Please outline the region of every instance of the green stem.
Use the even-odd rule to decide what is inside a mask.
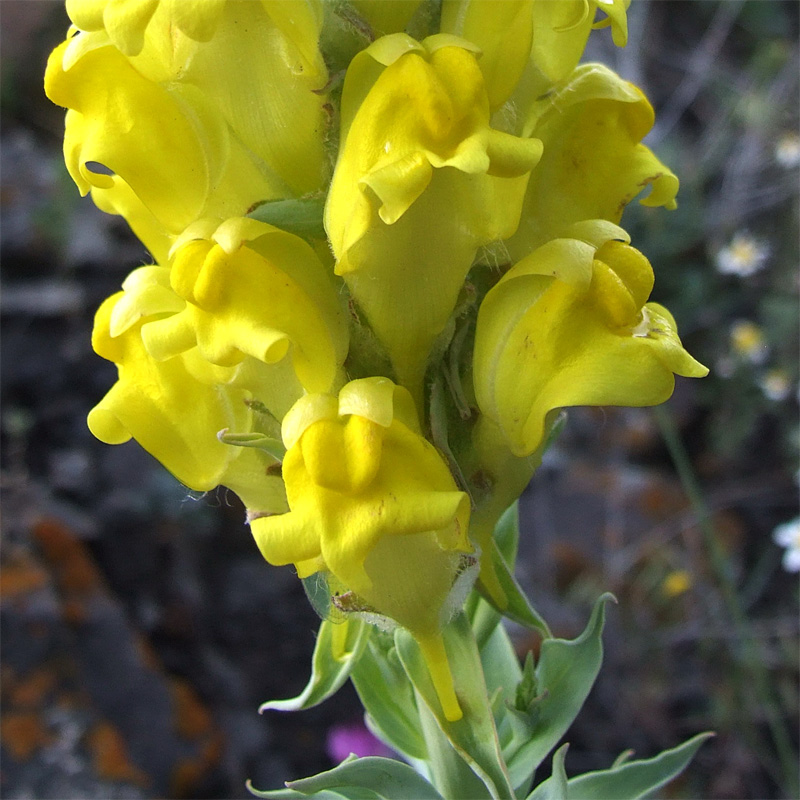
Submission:
[[[427,749],[427,757],[426,762],[429,767],[431,781],[442,796],[448,800],[460,800],[468,798],[472,800],[491,800],[492,796],[485,784],[470,768],[463,758],[458,754],[442,731],[433,715],[427,707],[424,700],[415,691],[421,728]]]
[[[800,786],[797,773],[797,765],[790,738],[774,698],[767,669],[762,661],[755,639],[751,636],[746,615],[739,600],[726,557],[715,534],[709,511],[689,457],[671,413],[666,406],[657,406],[652,410],[682,485],[699,523],[712,567],[728,612],[736,629],[741,648],[741,660],[752,676],[752,683],[759,706],[765,716],[786,783],[787,797],[800,797]],[[742,681],[740,685],[743,695],[748,696],[747,681]]]

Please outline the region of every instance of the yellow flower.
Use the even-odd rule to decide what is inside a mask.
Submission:
[[[662,585],[662,591],[667,598],[672,599],[681,595],[688,591],[692,586],[692,577],[690,572],[684,569],[677,569],[668,573],[664,579]]]
[[[541,143],[496,131],[489,126],[489,104],[482,76],[469,43],[443,33],[419,43],[401,33],[382,38],[354,58],[347,73],[342,100],[342,145],[325,209],[325,223],[339,272],[377,335],[387,347],[399,380],[417,395],[431,345],[448,320],[479,245],[506,237],[515,231],[528,175],[540,156]]]
[[[730,337],[733,350],[737,355],[755,364],[763,364],[769,354],[769,347],[763,329],[752,321],[746,320],[737,320],[731,325]]]
[[[165,234],[177,234],[200,216],[228,217],[244,213],[258,201],[316,191],[323,184],[326,170],[323,149],[324,97],[317,93],[327,82],[327,73],[316,45],[322,18],[317,4],[298,0],[253,3],[110,0],[71,4],[70,11],[85,31],[72,30],[70,37],[51,54],[45,78],[45,90],[52,101],[67,108],[64,149],[68,170],[83,194],[96,190],[104,195],[98,204],[138,220],[149,211]]]
[[[149,323],[142,332],[149,353],[160,361],[197,346],[201,355],[212,364],[228,367],[241,363],[248,356],[269,365],[280,361],[291,351],[291,361],[300,383],[309,391],[331,391],[347,352],[347,335],[343,315],[332,280],[312,248],[302,238],[249,218],[232,218],[220,224],[219,220],[202,220],[187,229],[175,243],[170,272],[171,287],[184,304],[180,311]]]
[[[541,444],[549,412],[562,407],[578,405],[609,405],[642,406],[662,403],[672,394],[675,374],[698,378],[709,372],[684,350],[677,335],[674,319],[663,306],[646,302],[653,285],[652,267],[644,256],[626,243],[629,239],[623,230],[602,220],[574,225],[569,238],[551,240],[514,266],[486,296],[479,311],[474,356],[475,393],[481,410],[501,427],[513,453],[520,457],[531,453]]]
[[[221,484],[235,490],[250,508],[268,512],[281,512],[287,507],[281,477],[267,474],[267,469],[276,460],[259,451],[225,445],[216,437],[219,431],[230,428],[237,431],[253,430],[253,411],[246,401],[251,394],[229,384],[231,371],[212,367],[193,349],[166,361],[157,361],[150,356],[142,341],[141,331],[150,316],[155,317],[172,309],[176,301],[164,279],[163,268],[151,267],[133,274],[126,289],[107,299],[97,311],[92,339],[95,352],[118,365],[119,377],[115,385],[89,414],[88,423],[93,435],[109,444],[119,444],[133,438],[189,488],[205,492]],[[139,295],[141,301],[137,313],[124,301],[126,294]]]
[[[463,554],[472,550],[468,540],[469,502],[466,494],[458,490],[448,468],[435,448],[421,436],[413,403],[408,392],[385,378],[369,378],[349,382],[336,396],[316,394],[304,396],[284,418],[281,432],[287,450],[283,470],[290,512],[284,515],[253,518],[250,525],[262,554],[273,565],[296,563],[301,578],[325,569],[343,587],[344,597],[337,602],[387,617],[410,630],[424,651],[447,718],[461,718],[439,630],[453,609],[448,603],[463,564]]]
[[[533,103],[522,135],[536,135],[544,144],[543,156],[529,182],[519,228],[504,245],[511,264],[528,255],[533,249],[558,236],[571,224],[582,220],[601,219],[619,223],[625,206],[645,188],[651,187],[649,194],[641,201],[643,205],[674,207],[679,181],[641,141],[653,125],[654,111],[639,89],[599,64],[588,64],[578,68],[558,91]]]

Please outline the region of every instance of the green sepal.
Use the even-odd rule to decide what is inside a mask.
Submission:
[[[312,672],[310,680],[301,694],[292,699],[268,701],[260,706],[259,713],[269,710],[286,711],[297,711],[314,707],[333,695],[346,681],[354,665],[358,661],[364,650],[373,627],[361,619],[351,618],[335,623],[326,620],[321,623],[312,660]],[[348,626],[343,632],[340,626]]]
[[[326,236],[323,223],[324,197],[318,197],[314,196],[300,199],[291,199],[268,201],[261,203],[251,210],[247,216],[262,222],[267,223],[290,233],[303,237],[322,239]]]
[[[318,798],[333,791],[339,796],[350,798],[373,797],[377,800],[407,800],[413,798],[420,800],[444,800],[428,781],[407,764],[396,760],[379,757],[367,757],[361,758],[351,755],[335,768],[304,779],[287,782],[287,788],[306,796],[311,795]],[[270,797],[269,793],[259,795]]]
[[[544,781],[528,796],[525,800],[568,800],[572,800],[564,762],[569,745],[565,744],[554,753],[552,761],[552,776]],[[609,795],[607,799],[611,797],[617,800],[615,795]]]
[[[227,429],[223,429],[217,435],[218,440],[225,444],[236,446],[257,448],[267,453],[280,462],[282,462],[287,450],[281,441],[258,432],[231,433]]]
[[[647,797],[681,773],[692,759],[699,748],[714,733],[703,733],[674,748],[665,751],[650,759],[634,761],[627,761],[610,769],[586,773],[575,777],[567,782],[567,793],[569,800],[606,800],[611,797],[617,800],[636,800]],[[552,779],[548,779],[541,784],[528,796],[527,800],[543,800],[552,796],[546,787]]]
[[[509,754],[507,762],[516,787],[524,786],[550,751],[562,737],[579,712],[598,674],[602,661],[602,635],[606,602],[615,598],[606,592],[596,602],[585,630],[574,640],[550,638],[543,641],[535,674],[538,695],[542,697],[531,707],[533,735],[522,739],[516,752]]]
[[[367,714],[366,721],[371,731],[388,746],[412,759],[423,760],[428,756],[423,736],[420,731],[415,696],[412,685],[401,663],[392,636],[376,630],[371,637],[361,657],[353,668],[350,677]]]
[[[514,798],[514,794],[500,748],[476,640],[466,615],[461,611],[442,631],[457,696],[463,712],[463,718],[452,723],[445,718],[421,651],[410,633],[402,629],[395,631],[395,640],[400,659],[414,686],[452,746],[486,786],[492,798]]]

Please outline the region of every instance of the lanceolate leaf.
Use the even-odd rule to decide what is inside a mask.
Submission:
[[[367,757],[363,758],[351,757],[332,770],[307,778],[286,783],[288,787],[308,795],[327,790],[342,792],[347,797],[354,796],[349,793],[352,789],[365,789],[372,792],[380,800],[444,800],[434,787],[411,767],[397,760],[378,757]]]
[[[412,685],[399,659],[392,636],[375,631],[361,657],[351,673],[351,678],[368,716],[368,724],[375,734],[393,749],[413,759],[425,759],[427,754],[424,740],[420,730],[415,697]]]
[[[605,593],[596,603],[587,626],[583,633],[573,641],[551,638],[543,640],[539,660],[535,672],[538,692],[542,700],[535,705],[536,718],[532,738],[520,743],[519,749],[508,760],[509,769],[515,777],[515,784],[520,787],[523,783],[521,776],[532,774],[567,730],[579,712],[598,674],[602,660],[602,643],[601,638],[604,621],[605,602],[613,597]]]
[[[408,632],[399,628],[395,635],[398,652],[404,667],[415,687],[434,716],[439,726],[455,749],[486,785],[493,798],[515,798],[501,753],[483,674],[480,657],[473,633],[466,616],[461,612],[442,630],[455,684],[455,690],[464,713],[462,719],[452,722],[445,719],[432,682],[420,650],[413,638]]]
[[[508,606],[501,611],[505,616],[521,625],[538,631],[546,638],[550,638],[552,634],[546,622],[532,606],[514,577],[496,543],[493,542],[493,550],[492,555],[499,582],[508,600]]]
[[[674,748],[664,751],[654,758],[636,761],[628,761],[617,767],[608,770],[592,772],[577,776],[568,782],[568,800],[605,800],[612,797],[616,800],[637,800],[648,796],[681,773],[692,759],[701,745],[714,734],[703,733]]]
[[[527,800],[571,800],[564,762],[569,745],[565,744],[555,752],[552,762],[552,776],[542,783],[528,796]],[[609,795],[606,800],[613,798],[617,800],[616,795]]]
[[[354,664],[362,653],[372,630],[372,626],[360,619],[350,618],[337,624],[326,620],[321,623],[312,661],[312,674],[308,684],[300,695],[292,699],[267,701],[259,709],[260,714],[267,710],[290,711],[304,710],[319,704],[334,694],[346,681]]]
[[[248,780],[246,785],[249,792],[259,798],[267,798],[267,800],[299,800],[309,795],[288,788],[262,791],[254,788]],[[337,792],[329,791],[325,791],[314,794],[314,800],[347,800],[345,795]],[[365,795],[359,800],[372,800],[374,794],[370,795]]]

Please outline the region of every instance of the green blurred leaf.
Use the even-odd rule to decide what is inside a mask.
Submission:
[[[437,695],[421,652],[411,634],[401,628],[396,631],[395,638],[400,659],[409,677],[450,743],[487,787],[493,798],[515,798],[501,753],[483,673],[478,647],[466,615],[462,611],[442,631],[458,698],[464,713],[462,719],[452,722],[445,719]]]
[[[395,750],[411,758],[423,760],[427,755],[425,743],[420,730],[413,687],[401,663],[391,636],[375,631],[366,648],[351,674],[351,678],[367,714],[368,725],[375,735]]]
[[[532,710],[536,715],[533,738],[519,742],[519,748],[508,760],[509,770],[516,776],[532,774],[567,730],[579,712],[598,674],[601,664],[603,651],[601,638],[604,622],[605,603],[614,597],[606,592],[596,602],[586,629],[574,641],[551,638],[543,641],[535,675],[541,700],[536,703]]]
[[[288,782],[287,787],[307,795],[332,789],[348,797],[354,797],[353,790],[367,790],[382,800],[443,800],[441,796],[429,782],[408,765],[396,760],[378,757],[350,757],[333,769],[304,779]]]
[[[363,652],[373,627],[361,619],[349,618],[342,622],[333,623],[326,620],[321,623],[312,660],[312,673],[309,682],[301,694],[292,699],[267,701],[259,707],[259,713],[267,710],[294,711],[308,709],[321,703],[335,693],[345,683],[353,667]]]
[[[564,762],[569,745],[565,744],[555,752],[552,761],[552,776],[543,782],[528,796],[527,800],[567,800],[572,798],[567,779]],[[617,795],[609,794],[605,800],[613,799],[618,800]]]

